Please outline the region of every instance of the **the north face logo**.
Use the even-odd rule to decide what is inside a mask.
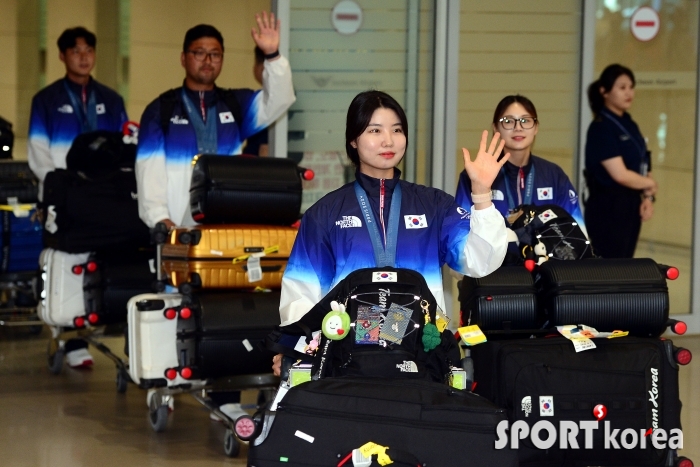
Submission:
[[[522,399],[521,404],[521,408],[524,413],[525,418],[526,416],[527,418],[532,411],[532,407],[531,396],[526,396]]]
[[[170,119],[170,121],[174,124],[186,125],[190,123],[189,122],[186,118],[179,116],[175,116]]]
[[[411,361],[405,361],[401,364],[397,364],[396,367],[402,372],[407,372],[416,373],[418,372],[418,368],[415,362]]]
[[[340,220],[336,221],[336,226],[343,228],[362,227],[362,222],[358,217],[354,216],[345,216]]]

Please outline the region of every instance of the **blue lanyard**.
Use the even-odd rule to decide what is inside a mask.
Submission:
[[[535,165],[532,164],[528,175],[526,181],[526,188],[525,195],[523,199],[523,204],[527,205],[532,203],[532,198],[534,185],[535,171]],[[501,172],[504,178],[504,183],[509,205],[509,211],[513,211],[517,207],[514,200],[509,183],[509,178],[503,166]]]
[[[383,245],[379,231],[373,214],[371,208],[367,194],[356,180],[354,186],[356,196],[362,212],[364,221],[367,227],[374,251],[375,262],[377,267],[395,267],[395,263],[399,223],[402,194],[400,184],[397,183],[393,192],[386,235],[386,246]]]
[[[71,103],[81,126],[81,133],[97,130],[97,122],[96,103],[94,94],[94,90],[90,92],[86,106],[86,111],[84,110],[82,105],[70,88],[67,82],[64,79],[64,85],[71,101]]]
[[[185,91],[184,86],[181,90],[181,97],[187,113],[195,131],[198,150],[200,154],[218,154],[218,141],[216,117],[216,105],[211,106],[207,111],[207,119],[204,123],[201,114],[196,111]]]
[[[604,109],[601,113],[607,118],[611,121],[627,135],[630,139],[633,142],[640,152],[641,161],[645,161],[646,157],[646,144],[640,145],[638,140],[630,134],[626,128],[615,118],[607,113]]]

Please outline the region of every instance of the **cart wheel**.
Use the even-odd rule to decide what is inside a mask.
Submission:
[[[234,435],[232,429],[227,429],[225,433],[224,440],[224,450],[225,454],[229,457],[237,457],[240,451],[240,444]]]
[[[167,424],[169,411],[167,405],[159,406],[155,411],[151,410],[149,412],[149,420],[152,430],[157,433],[165,431]]]
[[[253,439],[257,436],[258,432],[256,424],[254,418],[248,415],[240,416],[234,423],[234,427],[233,428],[238,438],[244,441],[249,441]]]
[[[57,375],[61,373],[63,365],[65,354],[65,349],[58,349],[55,353],[48,355],[48,367],[51,374]]]
[[[125,393],[127,391],[127,387],[129,379],[125,373],[125,370],[120,367],[117,371],[116,380],[116,384],[117,392],[121,394]]]

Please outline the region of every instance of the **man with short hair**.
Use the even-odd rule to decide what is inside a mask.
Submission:
[[[138,188],[139,215],[150,228],[163,221],[168,227],[194,225],[189,204],[189,192],[193,157],[198,154],[239,155],[246,138],[269,126],[283,114],[295,100],[290,66],[286,58],[279,54],[279,20],[275,20],[274,14],[256,14],[257,28],[252,29],[252,37],[265,56],[262,90],[239,89],[227,90],[216,87],[215,82],[222,69],[224,54],[223,37],[214,26],[199,24],[186,32],[180,61],[185,71],[184,86],[166,92],[147,106],[141,119],[136,168]]]
[[[32,100],[28,141],[28,164],[39,180],[39,200],[43,200],[43,181],[48,173],[58,168],[66,168],[66,156],[76,136],[86,132],[98,130],[121,131],[123,124],[128,120],[123,100],[115,91],[101,84],[90,76],[95,64],[96,35],[82,27],[75,27],[64,31],[58,39],[59,58],[65,65],[66,75],[38,92]],[[90,367],[93,363],[93,359],[87,349],[87,342],[81,339],[69,339],[65,345],[67,363],[73,368]]]
[[[37,93],[32,100],[28,145],[28,164],[40,181],[39,199],[43,199],[43,182],[47,173],[59,168],[66,168],[66,156],[75,137],[82,133],[97,130],[121,131],[123,124],[128,120],[123,99],[113,90],[101,84],[90,76],[95,65],[96,53],[96,35],[82,27],[75,27],[64,31],[58,39],[59,58],[65,64],[66,76],[54,82]]]
[[[215,82],[222,69],[224,54],[224,42],[221,33],[211,25],[199,24],[186,32],[180,59],[185,72],[183,86],[164,93],[148,105],[141,118],[136,166],[139,212],[141,219],[151,228],[161,221],[169,228],[194,225],[189,200],[193,158],[198,154],[215,154],[226,156],[241,154],[242,144],[248,137],[257,133],[277,120],[295,101],[290,64],[285,58],[279,54],[279,23],[274,14],[256,14],[257,28],[251,29],[253,39],[263,53],[265,61],[262,77],[263,90],[237,89],[227,90],[216,87]],[[246,413],[240,406],[240,392],[230,393],[212,393],[212,399],[221,411],[233,420]]]

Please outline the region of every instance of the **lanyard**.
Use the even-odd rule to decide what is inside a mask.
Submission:
[[[375,262],[377,267],[395,267],[395,263],[399,223],[401,203],[401,188],[399,183],[397,183],[393,193],[390,209],[388,227],[385,238],[385,245],[382,244],[380,233],[369,203],[368,197],[365,191],[356,180],[354,184],[355,193],[363,215],[364,221],[367,227],[374,251]]]
[[[96,103],[94,93],[94,91],[91,91],[88,98],[85,106],[82,106],[78,98],[71,90],[67,82],[64,79],[64,85],[69,97],[71,101],[71,104],[81,125],[81,133],[97,130],[97,122]]]
[[[531,204],[534,185],[535,172],[535,168],[534,164],[532,164],[528,175],[526,181],[526,187],[525,196],[522,204]],[[509,183],[509,178],[504,168],[502,166],[501,171],[504,177],[505,190],[508,199],[509,207],[509,211],[513,211],[516,207]]]
[[[211,106],[207,112],[207,118],[205,119],[197,112],[183,87],[181,90],[181,97],[187,113],[195,131],[198,150],[199,154],[217,154],[218,150],[218,141],[216,117],[216,105]]]
[[[627,129],[615,118],[604,111],[601,111],[602,114],[611,121],[626,134],[638,149],[639,150],[642,161],[645,161],[646,157],[646,145],[640,145],[639,141],[629,133]]]

